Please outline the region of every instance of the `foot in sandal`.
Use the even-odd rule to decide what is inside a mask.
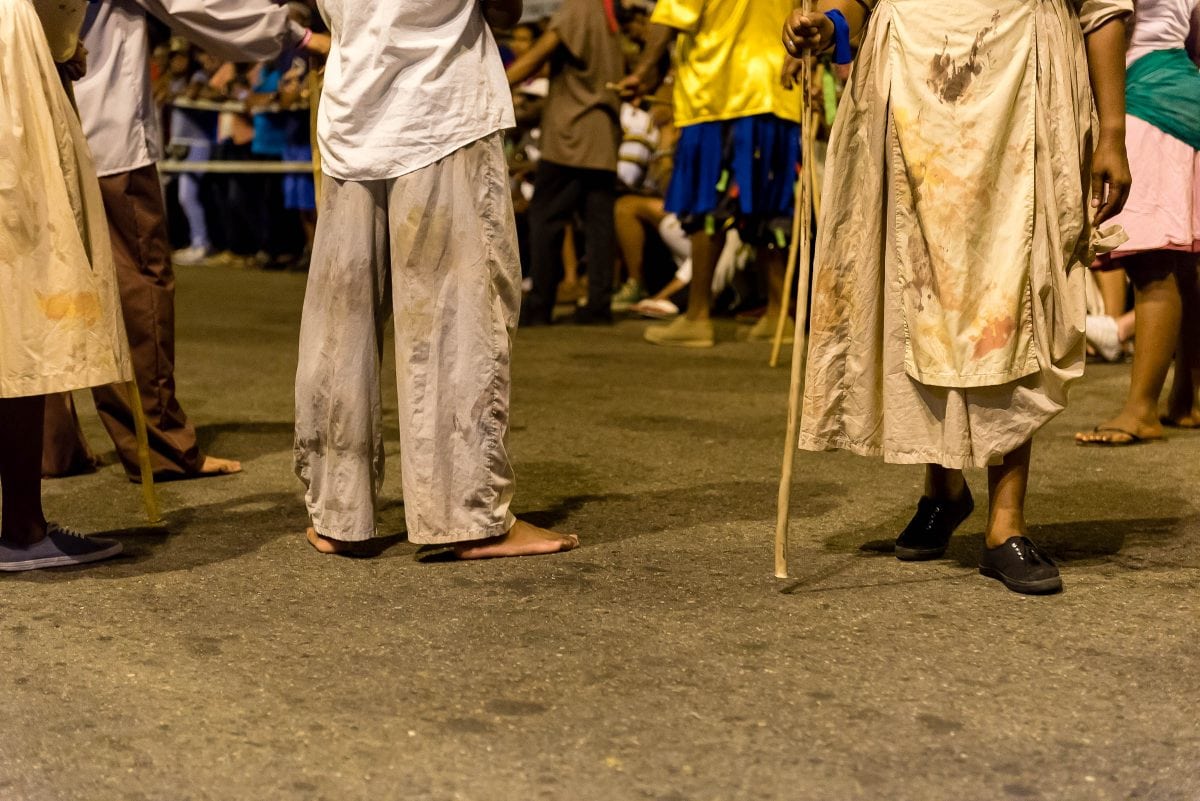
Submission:
[[[1115,418],[1099,425],[1089,432],[1078,432],[1075,436],[1076,445],[1117,447],[1126,446],[1161,440],[1163,436],[1162,426],[1157,420],[1149,421],[1141,420],[1135,417],[1122,414]]]
[[[468,541],[457,543],[454,549],[457,557],[464,560],[543,555],[558,553],[572,550],[580,545],[577,535],[564,535],[518,520],[506,534],[488,539]]]

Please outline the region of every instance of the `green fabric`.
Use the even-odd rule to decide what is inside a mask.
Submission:
[[[1200,151],[1200,71],[1183,49],[1152,51],[1129,65],[1127,74],[1126,99],[1127,113],[1148,123]]]

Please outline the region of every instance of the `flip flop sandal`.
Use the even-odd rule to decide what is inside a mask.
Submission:
[[[1095,434],[1117,433],[1129,436],[1129,440],[1116,441],[1112,440],[1076,440],[1076,444],[1080,446],[1103,447],[1124,447],[1145,444],[1161,440],[1161,437],[1142,437],[1133,432],[1121,428],[1110,426],[1097,426],[1091,432]]]

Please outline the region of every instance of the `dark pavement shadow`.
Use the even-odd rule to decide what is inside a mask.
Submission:
[[[261,421],[257,422],[232,422],[212,423],[196,426],[197,439],[203,452],[233,459],[247,460],[292,449],[294,429],[293,421]]]
[[[189,569],[242,557],[281,537],[301,537],[307,525],[307,516],[303,504],[291,493],[261,493],[170,511],[161,525],[133,527],[97,532],[94,536],[121,541],[125,549],[120,556],[102,563],[13,574],[12,579],[34,582],[72,581],[78,578],[113,580]]]
[[[1200,522],[1178,517],[1066,521],[1058,523],[1031,526],[1030,535],[1055,561],[1064,564],[1090,565],[1108,563],[1124,563],[1123,553],[1128,549],[1143,546],[1162,552],[1169,542],[1200,531]],[[856,547],[860,556],[869,557],[894,557],[894,539],[909,519],[905,516],[862,533],[869,538]],[[969,531],[952,536],[944,559],[966,567],[977,567],[984,540],[982,531]],[[826,549],[845,552],[848,536],[842,535],[826,541]],[[1178,566],[1168,558],[1162,562],[1162,566]],[[1136,559],[1138,569],[1145,566],[1144,560]]]
[[[586,494],[570,495],[540,509],[514,511],[520,518],[541,527],[579,535],[583,546],[614,543],[633,538],[648,536],[672,529],[682,529],[740,522],[764,523],[773,520],[778,487],[774,481],[729,481],[637,493]],[[793,517],[818,517],[831,510],[846,491],[841,485],[821,482],[808,482],[793,489]],[[444,546],[423,546],[415,555],[422,562],[436,563],[457,561]]]

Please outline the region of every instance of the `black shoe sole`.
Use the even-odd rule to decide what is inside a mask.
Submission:
[[[923,561],[939,559],[944,555],[948,547],[924,549],[909,548],[897,545],[894,551],[896,558],[902,561]]]
[[[1001,582],[1010,590],[1017,593],[1031,595],[1045,595],[1061,592],[1063,588],[1062,580],[1060,576],[1031,581],[1024,581],[1007,576],[994,568],[984,566],[980,566],[979,571],[983,576],[995,579]]]

